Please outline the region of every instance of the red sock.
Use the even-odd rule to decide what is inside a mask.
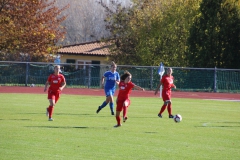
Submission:
[[[121,122],[121,120],[120,116],[116,116],[117,124],[117,125],[121,125],[120,120]]]
[[[168,105],[163,105],[159,113],[160,114],[162,114],[166,108],[167,106]]]
[[[123,116],[124,118],[127,117],[128,106],[124,106],[123,109]]]
[[[169,115],[172,115],[172,112],[171,103],[169,103],[167,108]]]
[[[53,110],[53,106],[49,106],[48,110],[49,114],[49,118],[52,118]]]

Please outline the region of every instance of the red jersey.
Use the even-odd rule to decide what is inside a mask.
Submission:
[[[164,75],[161,80],[161,82],[163,85],[163,91],[171,91],[171,88],[174,87],[174,82],[173,84],[174,78],[173,76]]]
[[[127,83],[124,83],[124,81],[120,81],[119,86],[118,100],[124,100],[129,99],[129,96],[133,87],[135,86],[135,84],[131,82]]]
[[[47,82],[48,81],[50,85],[50,86],[48,90],[57,91],[59,91],[59,87],[61,87],[63,82],[65,82],[65,79],[63,75],[62,74],[56,75],[55,74],[51,74],[48,78]]]

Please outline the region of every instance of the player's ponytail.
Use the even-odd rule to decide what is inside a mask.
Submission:
[[[114,66],[116,66],[116,64],[113,60],[111,63],[111,67]]]

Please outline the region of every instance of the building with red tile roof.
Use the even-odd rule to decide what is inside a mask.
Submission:
[[[91,42],[76,44],[74,45],[64,46],[58,50],[57,54],[61,56],[60,57],[61,63],[65,63],[84,64],[104,64],[108,63],[108,55],[110,54],[109,49],[109,44],[103,42],[97,41],[93,42]]]

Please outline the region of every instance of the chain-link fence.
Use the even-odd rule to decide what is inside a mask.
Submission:
[[[177,90],[184,91],[218,92],[225,92],[240,93],[240,69],[230,69],[208,68],[189,68],[173,67],[174,84],[177,86]],[[34,86],[43,86],[45,83],[49,75],[53,73],[54,63],[26,62],[10,62],[2,61],[0,64],[0,85],[11,86],[30,86],[34,83]],[[72,88],[100,88],[100,82],[101,78],[105,71],[110,69],[110,65],[98,65],[90,64],[80,65],[65,63],[60,63],[62,73],[65,77],[67,82],[67,87]],[[160,79],[158,72],[159,66],[140,66],[122,65],[118,65],[117,70],[121,76],[125,70],[129,71],[132,75],[132,81],[136,84],[148,90],[155,90]]]

